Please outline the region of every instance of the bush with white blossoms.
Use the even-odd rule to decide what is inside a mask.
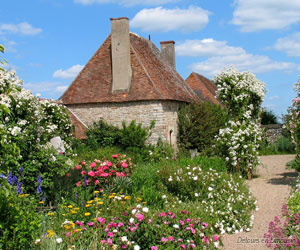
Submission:
[[[225,129],[220,129],[219,134],[217,137],[217,145],[220,152],[225,158],[229,168],[234,171],[240,172],[244,175],[248,174],[248,178],[252,178],[252,172],[259,163],[257,149],[258,149],[262,134],[259,124],[260,104],[263,102],[265,93],[265,84],[259,81],[252,73],[246,72],[239,72],[233,66],[228,69],[225,69],[218,75],[214,77],[214,82],[217,86],[217,96],[227,108],[229,113],[230,119]]]
[[[0,160],[0,169],[1,173],[6,175],[10,169],[11,174],[18,176],[18,185],[23,187],[23,191],[30,192],[35,192],[37,185],[37,176],[41,175],[45,192],[53,187],[53,176],[57,174],[63,175],[68,171],[72,164],[66,156],[59,154],[49,143],[50,139],[59,135],[62,139],[67,153],[71,151],[67,142],[72,131],[72,127],[66,110],[57,104],[46,100],[42,100],[35,96],[28,90],[22,89],[23,81],[19,79],[14,71],[8,71],[1,69],[0,72]],[[18,171],[21,166],[22,171]]]

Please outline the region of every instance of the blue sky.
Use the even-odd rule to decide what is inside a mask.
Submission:
[[[177,70],[185,80],[193,70],[211,79],[226,66],[233,65],[241,71],[249,71],[255,73],[257,78],[266,83],[267,93],[263,106],[274,111],[279,116],[285,113],[296,94],[293,90],[293,86],[298,80],[300,73],[300,0],[200,0],[196,1],[186,0],[28,0],[10,0],[1,2],[0,17],[0,44],[4,45],[6,49],[5,57],[9,63],[6,67],[15,69],[20,78],[24,79],[24,87],[32,90],[34,94],[39,93],[45,98],[59,98],[63,92],[104,41],[110,32],[110,17],[114,18],[126,16],[130,19],[130,30],[146,38],[151,34],[151,39],[159,49],[159,41],[173,40],[176,42],[176,64]]]

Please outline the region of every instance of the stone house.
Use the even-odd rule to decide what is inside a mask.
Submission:
[[[86,127],[101,118],[113,125],[121,126],[122,121],[129,123],[133,120],[146,126],[150,125],[151,121],[155,120],[155,125],[148,143],[156,143],[159,138],[176,147],[177,130],[177,112],[181,104],[199,101],[203,99],[198,97],[193,90],[178,73],[175,68],[175,54],[174,41],[161,42],[161,51],[149,40],[143,38],[129,31],[129,18],[111,18],[111,33],[68,88],[59,99],[69,110],[71,119],[75,127],[75,135],[80,138],[84,138],[84,131]]]

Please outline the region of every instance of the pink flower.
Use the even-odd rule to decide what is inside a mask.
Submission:
[[[107,235],[109,237],[114,237],[114,236],[113,232],[108,232]]]
[[[185,224],[183,220],[180,220],[179,222],[182,227],[184,224]]]
[[[66,235],[66,237],[69,237],[71,234],[71,232],[67,232]]]
[[[148,223],[151,224],[152,223],[152,219],[150,219],[152,218],[148,219]]]
[[[168,239],[169,241],[173,241],[175,239],[173,238],[175,237],[172,236],[168,237]]]
[[[121,247],[122,249],[126,249],[127,247],[127,245],[122,245]]]
[[[106,242],[106,240],[101,240],[100,242],[101,244],[105,244]]]
[[[96,163],[94,162],[93,161],[90,165],[91,169],[92,168],[96,167]]]
[[[124,226],[125,225],[121,222],[119,222],[117,226],[120,227]]]
[[[158,250],[158,247],[156,246],[151,246],[151,250]]]
[[[79,170],[83,168],[79,165],[78,165],[74,168],[77,170]]]
[[[83,226],[84,225],[83,222],[77,221],[75,223],[80,226]]]
[[[122,163],[121,167],[122,165],[122,169],[123,167],[124,169],[128,168],[128,164],[126,163]]]
[[[162,237],[161,239],[161,243],[162,242],[164,243],[168,241],[168,239],[164,237]]]
[[[105,218],[99,217],[98,216],[97,220],[101,225],[105,223],[106,222]]]
[[[218,241],[219,240],[219,236],[215,235],[214,237],[213,235],[213,239],[214,241]]]
[[[90,172],[89,170],[88,175],[92,177],[95,176],[95,172],[91,171]]]
[[[111,167],[113,164],[111,162],[107,162],[106,166],[107,165],[109,167]]]
[[[87,173],[85,171],[81,171],[81,175],[85,175]]]
[[[204,243],[208,244],[209,242],[208,238],[205,236],[204,236],[202,240]]]
[[[77,187],[81,185],[81,181],[78,181],[76,184]]]
[[[109,238],[108,237],[107,242],[109,246],[112,245],[113,242],[111,238]]]
[[[109,176],[111,174],[107,173],[102,173],[101,172],[100,177],[104,177],[105,178]]]
[[[185,244],[181,244],[179,247],[183,249],[187,249],[186,248]]]
[[[202,223],[202,228],[204,229],[208,227],[208,223],[204,223],[206,222]]]
[[[167,216],[166,215],[166,213],[162,212],[158,214],[158,216],[163,217]]]
[[[112,155],[112,159],[113,158],[117,159],[120,155],[121,154],[115,154],[117,155]]]
[[[116,172],[116,176],[121,177],[125,177],[125,173],[123,172],[118,173],[120,172]]]
[[[84,165],[86,164],[85,161],[83,161],[79,164]]]
[[[93,226],[94,224],[94,222],[89,222],[88,224],[87,222],[88,226]]]
[[[97,185],[101,182],[99,180],[95,180],[94,184]]]
[[[137,214],[136,216],[138,221],[140,222],[141,221],[144,219],[144,215],[142,214]]]

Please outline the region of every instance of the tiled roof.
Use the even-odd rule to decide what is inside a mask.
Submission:
[[[212,102],[216,104],[221,104],[221,103],[216,97],[215,99],[217,89],[216,85],[211,81],[203,76],[197,73],[194,72],[189,75],[189,76],[186,80],[186,81],[193,90],[198,96],[201,100],[211,101]]]
[[[112,76],[111,45],[111,36],[108,37],[65,92],[59,99],[65,104],[93,103],[106,102],[123,102],[143,100],[173,100],[187,102],[191,102],[199,100],[197,96],[190,87],[181,77],[161,56],[160,52],[152,42],[130,32],[130,41],[131,47],[130,51],[132,74],[132,79],[129,92],[122,92],[112,93]]]

